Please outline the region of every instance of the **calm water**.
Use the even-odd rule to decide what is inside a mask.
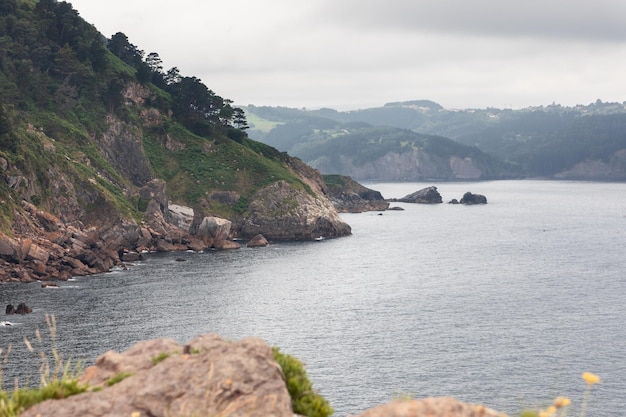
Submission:
[[[352,237],[318,242],[276,244],[266,248],[221,252],[156,255],[128,270],[62,283],[60,289],[42,289],[38,284],[0,285],[0,305],[24,301],[36,310],[31,315],[5,317],[18,325],[0,328],[0,347],[14,344],[8,362],[3,365],[5,385],[12,385],[13,376],[36,375],[37,359],[22,346],[24,335],[34,342],[35,328],[45,329],[44,313],[54,314],[59,324],[58,350],[90,362],[108,349],[123,350],[142,338],[171,337],[183,343],[200,333],[216,332],[233,339],[255,335],[302,359],[317,389],[329,399],[339,417],[354,413],[406,393],[416,397],[449,395],[509,412],[528,406],[544,405],[558,395],[568,395],[579,405],[584,387],[580,374],[587,370],[601,375],[602,383],[594,387],[588,416],[622,416],[626,399],[626,184],[531,181],[505,181],[501,182],[436,184],[445,201],[461,197],[466,190],[487,195],[487,206],[427,205],[396,204],[406,211],[342,215],[353,228]],[[381,191],[385,197],[400,197],[431,184],[379,183],[368,185]],[[184,257],[187,262],[175,262],[176,257]]]

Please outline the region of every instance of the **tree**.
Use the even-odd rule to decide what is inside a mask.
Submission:
[[[163,69],[162,62],[159,55],[155,52],[151,52],[146,56],[145,61],[145,62],[152,73],[162,74]]]
[[[173,85],[180,83],[182,78],[181,77],[178,67],[174,67],[167,71],[167,72],[164,76],[164,78],[165,82],[168,86]]]
[[[127,36],[120,31],[112,36],[108,43],[108,47],[111,51],[114,54],[126,63],[136,69],[138,69],[143,62],[144,51],[140,50],[128,40]]]
[[[233,123],[235,127],[241,130],[244,130],[249,128],[244,110],[240,109],[242,108],[234,108],[233,111]]]

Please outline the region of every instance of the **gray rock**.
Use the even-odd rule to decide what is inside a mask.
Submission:
[[[428,204],[435,204],[442,203],[442,198],[440,194],[437,190],[437,186],[430,186],[417,191],[411,194],[409,194],[399,199],[393,199],[392,201],[411,203]]]
[[[478,194],[474,194],[470,192],[466,192],[463,196],[459,202],[461,204],[471,205],[478,204],[487,204],[487,199],[484,195]]]
[[[238,230],[238,236],[242,238],[251,238],[258,234],[262,234],[269,240],[311,240],[321,237],[329,238],[350,235],[351,227],[343,221],[330,201],[324,196],[309,193],[305,190],[293,187],[285,181],[280,180],[256,193],[251,200],[249,216],[242,221]]]

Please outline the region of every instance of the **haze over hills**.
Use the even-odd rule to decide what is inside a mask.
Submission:
[[[364,170],[358,169],[365,164],[380,160],[381,143],[389,142],[390,146],[398,132],[392,129],[380,136],[377,145],[360,143],[358,160],[347,155],[353,166],[331,166],[320,162],[319,157],[335,158],[342,153],[333,143],[339,144],[343,135],[349,140],[355,134],[370,135],[374,126],[402,129],[421,134],[448,138],[471,149],[457,148],[446,157],[448,161],[467,160],[469,153],[486,153],[501,164],[472,179],[489,179],[513,176],[592,180],[626,180],[626,103],[606,103],[599,100],[591,104],[566,107],[557,104],[533,107],[518,110],[493,108],[479,109],[451,110],[429,100],[415,100],[403,102],[388,103],[381,107],[350,111],[340,111],[326,108],[312,110],[259,106],[247,106],[245,110],[251,126],[250,136],[301,158],[324,171],[339,168],[341,173],[363,179]],[[434,178],[447,179],[469,179],[467,175],[451,177],[443,171]],[[413,153],[416,147],[427,151],[418,141],[413,144]],[[407,164],[416,164],[416,158],[405,158]],[[404,171],[416,170],[412,165],[403,167]],[[422,179],[428,176],[413,176],[404,179]],[[406,147],[400,155],[409,151]]]

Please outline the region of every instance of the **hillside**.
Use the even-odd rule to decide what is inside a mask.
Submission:
[[[83,20],[69,3],[50,0],[5,0],[0,3],[0,165],[0,266],[4,265],[4,278],[25,279],[11,265],[25,265],[47,276],[52,258],[65,265],[71,261],[55,259],[72,250],[74,260],[82,249],[76,243],[77,236],[102,259],[97,268],[94,260],[82,272],[96,272],[120,261],[116,255],[139,248],[184,249],[200,234],[204,219],[226,219],[215,222],[225,224],[217,244],[214,226],[195,248],[221,246],[224,239],[249,238],[260,232],[270,239],[312,239],[320,235],[331,237],[350,234],[350,227],[341,221],[325,194],[326,187],[318,173],[290,156],[246,137],[244,112],[206,87],[198,78],[181,75],[176,67],[164,72],[157,53],[146,54],[119,32],[108,39]],[[50,255],[36,257],[37,248]],[[76,264],[66,269],[76,272]]]
[[[514,171],[525,177],[543,177],[600,180],[626,180],[626,109],[624,103],[604,103],[599,100],[592,104],[567,107],[558,105],[542,106],[517,110],[492,108],[482,109],[452,110],[428,100],[389,103],[381,107],[342,112],[331,109],[303,110],[261,106],[249,106],[244,109],[251,119],[250,136],[310,161],[299,150],[319,140],[320,133],[371,126],[383,126],[400,128],[426,135],[442,136],[486,153],[501,161],[512,164]],[[364,149],[358,152],[368,152]]]

